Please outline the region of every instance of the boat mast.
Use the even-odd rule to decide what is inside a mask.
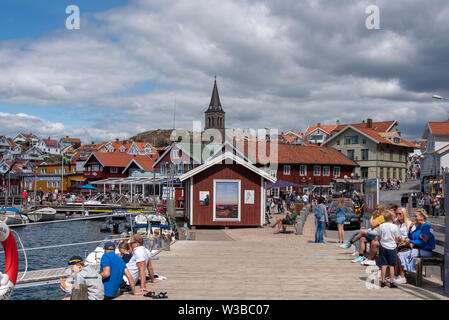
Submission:
[[[35,168],[34,172],[35,170],[34,183],[34,206],[36,209],[36,194],[37,182],[36,177],[37,179],[37,162],[35,159]]]

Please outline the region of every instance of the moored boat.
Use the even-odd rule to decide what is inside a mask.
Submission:
[[[29,219],[24,215],[23,215],[21,211],[16,208],[8,207],[4,208],[0,208],[0,220],[7,224],[8,226],[21,225],[29,223]]]
[[[32,211],[26,214],[31,221],[34,222],[51,221],[55,219],[56,211],[56,210],[50,207],[45,207],[47,208],[43,208],[36,210]]]

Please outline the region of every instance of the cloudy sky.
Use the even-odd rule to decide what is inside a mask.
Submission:
[[[370,117],[375,121],[398,120],[401,133],[408,139],[421,138],[426,121],[440,121],[448,119],[449,101],[431,99],[434,94],[449,97],[449,2],[445,0],[271,0],[26,0],[1,0],[0,5],[0,135],[12,136],[21,131],[57,138],[67,135],[79,137],[86,143],[129,137],[146,130],[172,128],[174,110],[176,128],[192,129],[192,121],[204,121],[204,113],[209,103],[215,74],[226,119],[226,126],[236,128],[273,128],[303,131],[310,125],[359,122]],[[68,5],[78,5],[81,18],[79,30],[67,30],[66,24]],[[371,15],[365,11],[370,4],[379,7],[380,29],[368,29],[365,22]]]

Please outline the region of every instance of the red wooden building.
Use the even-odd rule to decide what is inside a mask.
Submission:
[[[180,177],[183,184],[185,199],[185,218],[191,226],[263,226],[265,221],[266,183],[272,183],[277,180],[272,176],[236,155],[226,152],[189,171]]]

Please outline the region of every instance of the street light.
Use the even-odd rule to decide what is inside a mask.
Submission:
[[[448,100],[449,102],[449,99],[438,95],[433,95],[432,98],[440,100]]]

